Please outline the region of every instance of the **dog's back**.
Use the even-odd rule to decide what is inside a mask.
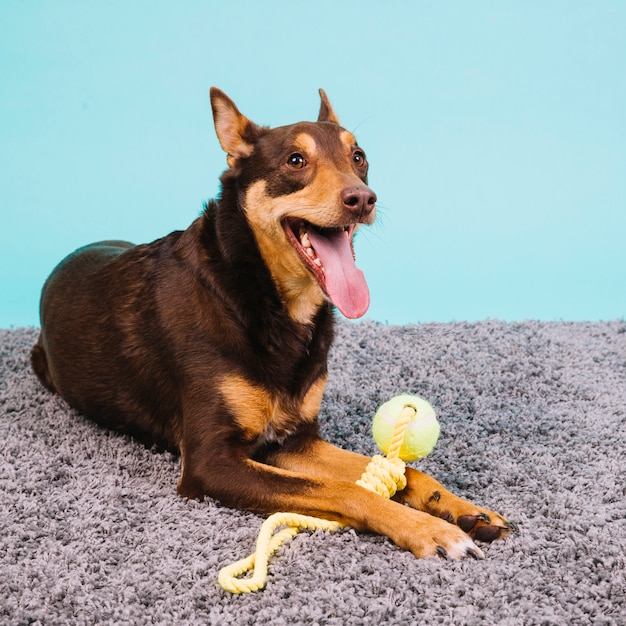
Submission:
[[[158,303],[161,278],[171,272],[172,260],[168,252],[179,238],[181,233],[173,234],[148,246],[133,246],[127,242],[107,241],[86,246],[71,254],[58,265],[44,285],[41,302],[42,333],[31,354],[33,368],[46,387],[58,393],[80,412],[101,424],[135,436],[147,445],[158,444],[173,450],[176,446],[171,426],[180,410],[173,400],[177,396],[175,383],[161,360],[163,339],[157,320],[160,316]]]

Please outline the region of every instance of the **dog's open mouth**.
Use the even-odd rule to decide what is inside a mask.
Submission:
[[[362,271],[356,267],[352,240],[356,228],[354,224],[349,226],[328,228],[316,226],[302,219],[288,218],[282,222],[288,238],[302,259],[313,274],[324,292],[345,317],[352,319],[360,317],[368,310],[370,300],[369,290]]]

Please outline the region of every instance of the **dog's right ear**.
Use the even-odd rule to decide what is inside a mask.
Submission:
[[[218,139],[223,149],[227,154],[227,164],[232,168],[237,159],[249,157],[259,136],[260,128],[241,114],[235,104],[226,94],[216,87],[211,87],[210,96],[215,128]]]
[[[324,90],[320,88],[319,93],[321,101],[320,109],[317,122],[330,122],[339,125],[339,120]]]

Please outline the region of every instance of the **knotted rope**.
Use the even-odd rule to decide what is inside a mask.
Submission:
[[[272,515],[263,523],[257,539],[255,552],[248,557],[222,568],[218,575],[218,582],[227,591],[234,593],[249,593],[263,588],[266,584],[269,558],[286,540],[295,536],[301,529],[335,531],[344,527],[341,523],[299,514],[284,512],[280,512]],[[357,484],[384,497],[389,498],[406,487],[405,464],[399,456],[406,428],[417,412],[412,405],[405,405],[395,425],[394,433],[386,457],[376,454],[369,463]],[[252,570],[254,574],[246,579],[239,577]]]

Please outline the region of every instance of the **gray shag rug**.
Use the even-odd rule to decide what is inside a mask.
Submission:
[[[340,322],[330,365],[330,379],[320,415],[325,435],[336,444],[371,455],[376,452],[370,436],[370,420],[377,406],[399,392],[420,393],[437,407],[443,432],[433,454],[416,464],[459,494],[505,514],[520,525],[520,533],[504,541],[482,546],[487,558],[481,561],[418,560],[383,538],[349,531],[301,533],[272,558],[266,590],[238,597],[222,590],[216,582],[219,568],[252,552],[262,517],[225,508],[212,501],[186,501],[175,494],[180,459],[172,455],[147,450],[129,439],[96,427],[38,384],[27,363],[37,329],[0,330],[0,624],[254,624],[289,625],[414,624],[626,624],[626,323],[482,322],[393,327],[367,322],[356,324]]]

